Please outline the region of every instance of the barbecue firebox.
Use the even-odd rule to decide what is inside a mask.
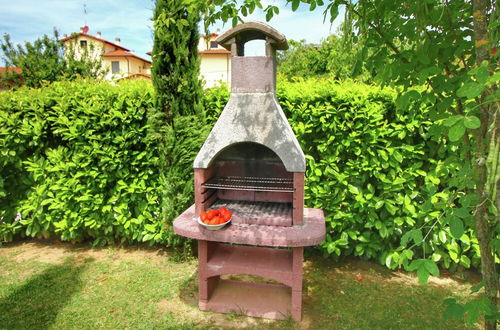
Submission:
[[[276,98],[276,50],[288,49],[286,38],[280,33],[266,24],[258,22],[247,22],[239,25],[218,37],[217,42],[232,53],[232,91],[229,101],[194,161],[195,203],[174,221],[174,230],[177,234],[198,240],[199,276],[199,305],[201,309],[222,312],[236,312],[254,316],[278,319],[290,315],[296,320],[301,320],[302,271],[303,247],[319,244],[325,238],[325,227],[324,216],[322,210],[304,208],[304,189],[305,157],[293,132]],[[232,223],[220,230],[211,231],[196,223],[201,212],[223,206],[233,212]],[[219,279],[223,274],[246,274],[264,277],[285,284],[283,285],[239,282]],[[244,43],[255,39],[264,39],[266,44],[266,56],[244,57]]]

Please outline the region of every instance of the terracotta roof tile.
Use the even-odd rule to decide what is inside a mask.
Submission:
[[[13,73],[21,74],[21,68],[15,67],[0,67],[0,74],[2,74],[6,72]]]
[[[128,51],[120,50],[115,50],[117,51],[113,51],[104,53],[103,57],[133,57],[139,59],[143,61],[151,64],[151,61],[140,57]]]
[[[230,54],[231,52],[225,49],[207,49],[209,50],[205,50],[198,52],[201,54]]]
[[[66,42],[64,41],[70,40],[76,37],[77,36],[82,36],[86,37],[99,41],[109,44],[115,47],[126,51],[130,51],[129,49],[117,44],[106,40],[89,34],[83,33],[73,33],[73,34],[60,40],[62,42]]]

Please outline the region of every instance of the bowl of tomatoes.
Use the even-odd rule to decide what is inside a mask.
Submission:
[[[218,209],[212,209],[202,212],[201,213],[198,219],[198,223],[204,227],[210,230],[217,230],[222,228],[231,221],[232,216],[232,212],[225,207],[222,207]]]

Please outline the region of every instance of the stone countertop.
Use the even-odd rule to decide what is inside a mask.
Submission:
[[[325,239],[326,231],[324,216],[323,211],[319,209],[304,208],[304,224],[301,226],[292,226],[288,227],[280,226],[270,226],[250,224],[235,224],[231,223],[219,230],[209,230],[200,225],[195,217],[195,208],[193,204],[177,218],[175,219],[173,224],[175,233],[179,235],[193,239],[229,243],[277,247],[294,247],[313,246],[321,243]]]

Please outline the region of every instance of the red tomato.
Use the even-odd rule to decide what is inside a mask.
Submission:
[[[208,219],[213,219],[215,215],[216,215],[215,210],[209,210],[208,212],[207,210]]]
[[[204,222],[208,219],[207,213],[205,212],[201,212],[200,217],[201,221]]]
[[[219,224],[220,218],[219,216],[215,216],[212,220],[214,225],[215,225]]]
[[[231,214],[229,213],[225,213],[223,217],[224,222],[226,222],[230,220],[231,216]]]

